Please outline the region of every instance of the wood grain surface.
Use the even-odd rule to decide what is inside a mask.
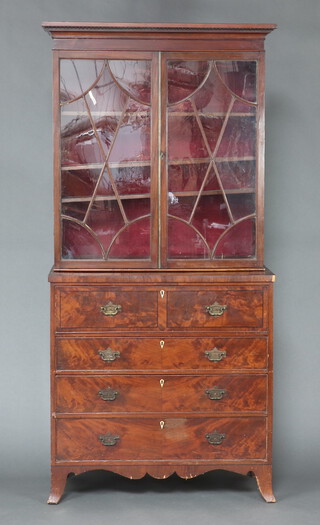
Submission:
[[[63,328],[79,328],[86,329],[102,328],[106,330],[110,330],[120,328],[153,328],[157,327],[157,293],[152,291],[136,291],[112,290],[100,288],[96,289],[69,291],[62,290],[60,297],[60,326]],[[101,307],[110,302],[121,306],[121,311],[113,316],[106,316],[101,311]]]
[[[74,337],[56,338],[56,348],[57,370],[72,370],[76,371],[87,370],[108,371],[141,370],[158,370],[163,369],[176,371],[190,369],[217,372],[221,370],[239,369],[254,370],[267,368],[267,337],[235,337],[231,338],[209,337],[188,338],[184,337],[178,338],[158,335],[160,336],[147,338],[142,337],[136,338]],[[99,352],[109,348],[121,354],[113,361],[103,361]],[[206,353],[214,349],[225,352],[225,357],[215,362],[208,359]],[[163,349],[159,344],[163,340]]]
[[[266,407],[267,379],[265,375],[238,375],[186,376],[148,376],[144,375],[126,376],[119,375],[111,377],[103,376],[62,376],[56,379],[57,396],[56,411],[60,413],[131,412],[207,412],[212,413],[216,412],[265,411]],[[206,391],[215,388],[226,390],[221,399],[210,399]],[[106,388],[113,392],[115,399],[109,400],[103,400],[99,392],[103,392]]]
[[[266,421],[264,417],[256,418],[163,418],[164,428],[160,428],[159,419],[145,417],[132,419],[125,418],[73,419],[57,419],[57,461],[107,461],[120,459],[124,460],[181,459],[187,460],[204,459],[210,460],[227,459],[235,460],[260,459],[265,459],[266,453]],[[206,437],[207,433],[216,431],[225,434],[225,438],[220,445],[210,445]],[[108,433],[120,438],[115,446],[104,446],[98,437]]]
[[[215,329],[223,327],[234,328],[258,328],[262,326],[263,312],[263,294],[262,290],[245,290],[213,289],[206,291],[188,291],[190,290],[173,291],[168,293],[168,326],[172,328],[180,327],[187,328],[210,328]],[[226,306],[226,309],[220,317],[212,317],[205,309],[215,303]]]

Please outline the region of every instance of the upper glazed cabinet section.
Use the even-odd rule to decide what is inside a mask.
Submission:
[[[232,29],[203,26],[195,28],[149,28],[89,27],[83,28],[50,26],[57,43],[55,54],[55,172],[56,196],[55,209],[56,267],[87,268],[168,268],[263,267],[263,209],[264,73],[263,38],[272,26],[238,26]],[[123,50],[124,42],[130,42],[130,50]],[[125,39],[119,38],[125,30]]]

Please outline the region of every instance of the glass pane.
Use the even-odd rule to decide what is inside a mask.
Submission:
[[[169,246],[169,259],[177,259],[200,258],[205,259],[209,258],[209,250],[204,240],[198,232],[197,232],[186,223],[173,217],[169,217],[168,222],[168,230],[170,238],[172,241]]]
[[[183,161],[187,162],[191,158],[195,159],[202,158],[208,158],[209,153],[197,121],[196,117],[190,112],[186,115],[178,109],[176,112],[168,114],[168,133],[170,137],[174,137],[174,140],[168,142],[168,156],[170,161],[175,159],[180,165]],[[177,107],[180,108],[181,104]]]
[[[150,217],[145,217],[132,222],[124,229],[120,233],[111,247],[109,254],[109,259],[148,259],[150,252]]]
[[[103,251],[95,235],[90,230],[80,223],[69,220],[62,220],[62,257],[65,259],[98,259],[102,257]]]
[[[211,251],[213,249],[215,244],[221,235],[231,224],[231,223],[226,204],[220,191],[220,194],[210,195],[205,195],[200,198],[193,217],[192,223],[196,228],[204,237],[209,245]]]
[[[80,97],[93,87],[98,80],[105,66],[104,60],[60,60],[60,103],[68,103],[77,98]]]
[[[170,259],[189,258],[201,259],[255,257],[256,183],[255,177],[256,135],[256,61],[185,61],[169,60],[167,65],[168,91],[167,123],[168,135],[167,139],[168,147],[167,165],[168,175],[168,254]],[[243,233],[243,239],[238,237]]]
[[[216,259],[241,258],[248,258],[252,257],[252,253],[255,253],[255,240],[256,236],[255,231],[255,221],[252,219],[246,219],[237,223],[227,231],[225,233],[220,239],[216,247],[214,254]]]
[[[217,71],[221,78],[223,83],[236,95],[248,101],[252,102],[256,101],[256,61],[217,61],[216,64]]]
[[[249,189],[254,192],[255,184],[255,161],[239,161],[235,162],[229,161],[224,161],[218,162],[217,160],[216,164],[222,184],[225,189]]]
[[[71,166],[80,169],[89,165],[96,164],[101,166],[103,161],[103,153],[99,143],[100,135],[94,131],[93,127],[86,109],[84,99],[82,99],[67,105],[61,107],[61,161],[62,169],[66,169]]]
[[[113,195],[112,184],[112,179],[113,179],[117,188],[119,195],[123,196],[128,195],[141,195],[142,198],[146,197],[150,198],[151,181],[150,174],[150,163],[146,166],[120,166],[106,170],[104,172],[97,190],[97,195]]]
[[[70,259],[106,259],[112,258],[135,259],[150,259],[150,199],[151,189],[150,144],[151,114],[150,104],[151,92],[151,62],[144,60],[60,60],[61,138],[61,208],[63,220],[62,257]],[[138,241],[141,235],[145,241]]]
[[[200,189],[209,165],[208,163],[202,162],[204,163],[182,164],[169,164],[168,169],[168,181],[169,201],[172,200],[173,194],[177,197],[179,197],[179,192],[183,192],[183,194],[187,196],[187,192],[198,192]],[[216,184],[215,189],[219,188]]]
[[[168,206],[168,211],[171,216],[182,219],[188,223],[196,200],[195,196],[186,197],[188,196],[178,196],[172,193],[169,193]]]
[[[84,202],[74,201],[70,199],[66,199],[64,203],[62,204],[61,211],[62,216],[71,217],[77,219],[81,222],[83,220],[88,207],[88,202]]]
[[[237,221],[244,218],[254,214],[255,212],[255,195],[251,193],[243,193],[239,194],[235,193],[236,194],[227,194],[227,197],[234,221]]]
[[[145,162],[150,164],[150,113],[149,108],[144,108],[141,106],[135,106],[130,108],[126,112],[118,129],[110,156],[110,163],[117,162],[125,162],[129,161],[136,162]]]
[[[228,120],[223,135],[220,145],[217,151],[217,158],[223,158],[239,160],[242,158],[250,157],[254,161],[255,151],[256,121],[251,117],[235,117],[231,116]]]
[[[190,96],[194,91],[198,89],[201,84],[204,80],[208,72],[210,65],[207,61],[169,61],[167,70],[168,86],[168,104],[174,104]]]
[[[92,194],[96,185],[101,169],[75,169],[63,167],[61,171],[61,191],[63,202],[67,202],[66,200],[69,196],[69,198],[86,197]]]
[[[108,63],[109,70],[114,79],[115,83],[118,83],[122,90],[129,94],[130,98],[134,100],[140,101],[146,104],[150,104],[151,96],[151,69],[149,61],[139,60],[110,60]]]

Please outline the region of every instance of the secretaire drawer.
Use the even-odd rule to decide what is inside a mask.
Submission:
[[[260,329],[264,328],[267,322],[267,313],[265,305],[263,288],[251,289],[239,289],[214,288],[204,291],[185,290],[171,291],[168,292],[167,307],[167,326],[171,328],[218,329],[216,328],[247,329]]]
[[[59,304],[57,324],[61,329],[79,329],[83,330],[98,329],[111,330],[125,328],[145,329],[156,328],[158,324],[157,292],[153,291],[135,291],[117,290],[101,287],[85,287],[87,288],[74,290],[64,288],[57,291],[57,300]]]

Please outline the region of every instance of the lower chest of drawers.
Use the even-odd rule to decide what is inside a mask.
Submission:
[[[269,300],[267,286],[242,286],[180,287],[136,289],[95,286],[75,287],[69,286],[55,287],[53,297],[55,324],[52,358],[53,424],[53,463],[60,464],[79,462],[111,463],[117,461],[131,462],[158,461],[212,462],[267,461],[270,427],[268,418],[271,377],[269,373],[270,356],[269,337]]]

